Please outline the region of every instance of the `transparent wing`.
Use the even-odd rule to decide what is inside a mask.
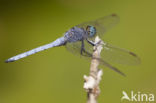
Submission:
[[[137,55],[130,51],[116,47],[106,43],[104,43],[102,52],[101,53],[101,58],[106,61],[108,62],[112,62],[122,64],[131,65],[135,65],[140,64],[140,59]]]
[[[65,46],[67,50],[73,54],[78,56],[91,57],[91,56],[84,52],[83,51],[83,55],[81,55],[81,43],[83,42],[79,41],[76,41],[78,42],[67,43]],[[86,52],[87,52],[91,54],[92,54],[93,50],[92,48],[94,47],[92,46],[85,40],[84,39],[84,44]]]
[[[91,60],[93,51],[92,47],[93,48],[93,46],[92,46],[86,41],[84,41],[85,47],[85,48],[88,53],[83,53],[83,54],[82,56],[80,52],[81,50],[81,42],[67,43],[66,45],[66,49],[75,55],[77,55],[83,57],[84,59]],[[100,64],[106,67],[111,69],[116,72],[122,75],[123,76],[125,76],[125,74],[118,69],[107,62],[101,58],[102,59],[98,58],[94,58],[97,59],[100,61]]]
[[[109,64],[109,62],[128,65],[136,65],[141,63],[139,62],[141,62],[139,57],[134,53],[130,51],[116,47],[106,43],[104,43],[102,52],[101,53],[101,59],[108,62]],[[77,42],[73,43],[67,43],[66,46],[67,50],[73,53],[73,54],[85,57],[92,57],[86,53],[84,53],[84,51],[82,56],[80,52],[81,50],[81,42]],[[92,54],[93,52],[93,46],[92,46],[86,41],[84,41],[85,46],[85,50],[89,53]]]
[[[102,39],[103,34],[118,23],[119,23],[119,17],[115,14],[111,14],[113,15],[106,16],[93,21],[85,22],[81,24],[77,25],[77,27],[80,27],[86,29],[87,26],[90,25],[95,27],[96,29],[96,34],[100,36]]]

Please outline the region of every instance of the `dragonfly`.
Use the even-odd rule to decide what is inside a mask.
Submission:
[[[120,17],[115,14],[110,14],[112,15],[105,16],[101,18],[94,20],[82,23],[75,26],[70,29],[66,32],[65,31],[64,36],[61,37],[50,43],[36,48],[31,50],[17,55],[10,58],[5,61],[7,63],[15,61],[28,56],[47,49],[55,47],[64,46],[66,47],[66,49],[74,54],[77,54],[83,57],[88,58],[92,58],[93,48],[96,44],[94,42],[95,37],[98,36],[101,38],[103,38],[103,37],[106,32],[117,24],[118,24],[120,20],[119,18]],[[125,74],[115,67],[110,64],[110,62],[115,63],[131,65],[135,65],[140,64],[140,58],[134,53],[128,50],[120,48],[117,47],[112,45],[105,42],[102,44],[103,48],[101,54],[101,58],[99,58],[100,64],[105,66],[111,69],[124,76],[125,76]]]

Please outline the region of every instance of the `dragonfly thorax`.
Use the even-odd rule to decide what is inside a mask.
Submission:
[[[88,33],[82,28],[74,27],[72,28],[68,31],[66,32],[64,36],[68,43],[69,42],[74,42],[81,41],[88,37]]]

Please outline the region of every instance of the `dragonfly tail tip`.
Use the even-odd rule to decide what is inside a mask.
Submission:
[[[14,62],[14,60],[8,60],[10,59],[6,60],[5,59],[5,63]]]

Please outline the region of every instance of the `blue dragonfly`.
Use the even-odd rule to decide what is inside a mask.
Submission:
[[[86,58],[91,58],[92,56],[93,50],[93,46],[95,46],[94,39],[97,34],[101,39],[105,33],[106,32],[111,28],[117,24],[119,23],[119,18],[116,14],[112,14],[92,21],[82,23],[73,27],[66,32],[65,32],[63,37],[61,37],[50,43],[31,50],[12,57],[6,60],[5,62],[12,62],[28,56],[36,53],[53,47],[64,46],[66,47],[68,51],[72,52],[73,54],[77,54],[82,56]],[[109,63],[109,62],[120,63],[118,64],[136,65],[140,63],[140,58],[134,53],[130,51],[116,47],[105,42],[103,44],[103,49],[101,53],[101,58],[96,58],[99,59],[101,64],[115,71],[124,76],[126,75],[123,73],[118,69],[110,64]]]

